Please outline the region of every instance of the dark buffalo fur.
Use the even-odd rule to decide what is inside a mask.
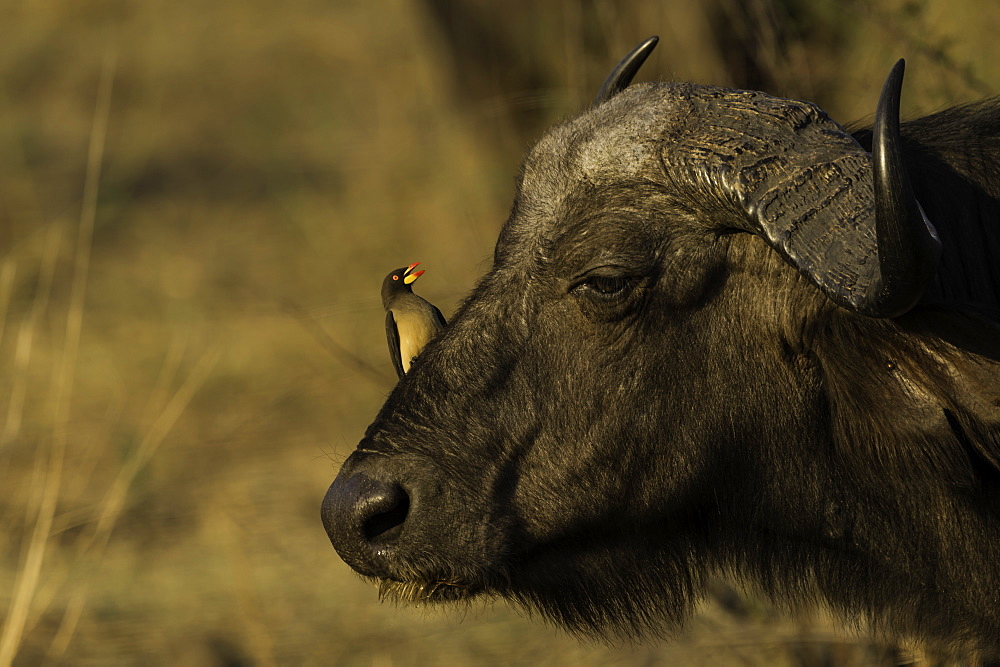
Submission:
[[[657,167],[633,161],[629,152],[670,84],[642,84],[547,134],[526,158],[511,215],[499,237],[493,266],[463,303],[449,327],[427,347],[392,393],[328,494],[323,517],[335,545],[355,570],[379,580],[385,592],[417,600],[496,596],[516,601],[584,635],[654,634],[681,624],[704,594],[707,579],[718,574],[756,586],[789,605],[821,598],[848,620],[951,645],[1000,652],[1000,106],[997,99],[953,109],[904,124],[905,154],[918,197],[939,231],[945,249],[941,267],[923,302],[901,318],[876,320],[839,309],[754,234],[737,231],[702,203],[676,198]],[[364,514],[364,539],[350,537],[356,494],[377,505],[382,528]],[[392,487],[406,494],[388,502],[382,490]],[[871,140],[868,129],[854,134],[863,145]],[[360,479],[377,491],[356,493]]]

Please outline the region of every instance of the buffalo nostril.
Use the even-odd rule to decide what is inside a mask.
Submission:
[[[403,489],[397,485],[393,485],[374,503],[366,509],[375,511],[364,520],[362,529],[365,539],[370,543],[376,541],[384,542],[394,539],[401,531],[409,510],[410,502],[409,497]]]
[[[410,512],[413,499],[398,483],[379,480],[361,472],[338,477],[331,486],[324,499],[321,514],[330,540],[343,559],[359,572],[371,576],[387,576],[385,555],[383,549],[400,538]]]

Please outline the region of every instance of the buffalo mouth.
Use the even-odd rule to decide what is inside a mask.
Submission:
[[[362,576],[377,587],[380,600],[411,604],[456,602],[470,600],[483,592],[483,587],[463,582],[450,578],[431,578],[423,580],[400,580],[389,578]]]

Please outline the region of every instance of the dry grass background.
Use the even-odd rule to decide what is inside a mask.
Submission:
[[[821,610],[784,615],[758,599],[722,588],[681,638],[647,646],[582,644],[501,604],[442,612],[387,606],[336,557],[317,517],[321,496],[392,385],[377,288],[388,269],[419,260],[428,270],[419,290],[448,313],[488,263],[521,153],[545,126],[584,107],[617,57],[649,33],[664,38],[642,75],[756,88],[815,101],[843,122],[871,115],[884,74],[899,55],[909,59],[903,105],[910,115],[994,93],[1000,86],[1000,12],[992,0],[825,0],[676,0],[672,2],[424,0],[167,1],[0,0],[0,626],[0,663],[95,664],[869,664],[892,659],[892,649],[835,625]]]

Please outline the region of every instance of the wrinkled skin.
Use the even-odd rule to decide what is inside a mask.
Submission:
[[[547,134],[526,157],[511,214],[497,242],[494,263],[441,334],[425,349],[396,387],[324,499],[323,520],[339,554],[358,572],[377,579],[386,592],[414,600],[501,596],[537,609],[576,631],[591,634],[641,634],[682,622],[702,593],[706,577],[720,572],[754,583],[781,600],[810,598],[816,590],[845,615],[865,615],[894,630],[990,648],[1000,647],[1000,528],[996,461],[1000,416],[998,328],[986,317],[945,314],[924,305],[898,320],[875,320],[840,309],[756,235],[741,230],[725,197],[682,197],[662,154],[677,119],[665,85],[639,85]]]

